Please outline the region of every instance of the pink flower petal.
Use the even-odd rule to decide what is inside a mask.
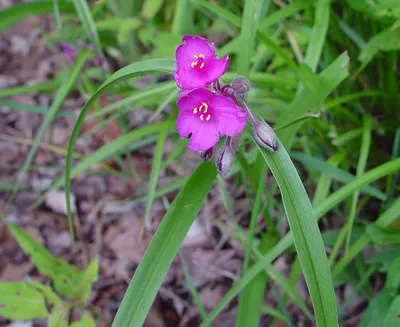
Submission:
[[[183,36],[182,41],[187,43],[181,45],[177,47],[175,56],[179,67],[191,68],[191,64],[194,60],[194,55],[203,54],[205,58],[210,58],[215,57],[215,51],[212,45],[207,43],[206,39],[198,36]]]
[[[221,77],[226,71],[228,67],[229,59],[229,57],[230,56],[226,55],[220,59],[216,57],[212,58],[208,64],[209,65],[205,66],[207,74],[206,75],[208,80],[214,81]],[[205,76],[204,79],[206,79]]]
[[[207,89],[202,88],[200,89],[196,89],[189,91],[183,91],[178,97],[177,104],[178,108],[182,111],[188,111],[192,112],[194,108],[198,107],[204,102],[208,102],[214,95],[214,93]]]
[[[174,72],[174,77],[178,86],[182,89],[187,89],[205,87],[211,84],[223,75],[227,69],[229,60],[227,55],[220,59],[216,58],[215,50],[212,44],[207,43],[206,39],[198,36],[185,36],[182,40],[185,44],[178,46],[175,54],[176,58],[177,68]]]
[[[245,126],[247,121],[245,112],[239,107],[238,107],[234,101],[224,96],[220,95],[214,95],[211,99],[209,103],[210,108],[212,108],[212,115],[214,122],[215,120],[217,130],[222,134],[229,136],[233,136],[239,133],[243,130]]]
[[[196,151],[205,151],[211,148],[218,142],[219,138],[219,134],[214,122],[202,122],[201,127],[197,132],[193,134],[188,145],[191,150]]]
[[[207,122],[205,121],[201,121],[191,113],[187,111],[184,111],[179,114],[176,122],[177,126],[178,133],[183,137],[190,137],[189,148],[194,151],[205,151],[213,147],[217,143],[219,138],[219,134],[216,128],[215,123],[211,121]]]
[[[197,124],[199,123],[198,119],[195,118],[193,114],[187,111],[184,111],[179,114],[177,118],[176,123],[177,130],[180,136],[185,138],[189,137],[193,133],[197,132],[198,128]]]

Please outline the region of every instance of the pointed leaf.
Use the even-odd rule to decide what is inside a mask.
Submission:
[[[0,316],[15,320],[24,320],[38,318],[44,318],[48,316],[48,313],[45,300],[41,293],[33,287],[25,283],[0,283]]]

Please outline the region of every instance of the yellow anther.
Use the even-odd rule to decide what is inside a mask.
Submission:
[[[198,57],[204,59],[204,54],[199,54]]]
[[[195,115],[198,111],[198,108],[196,108],[198,107],[194,108],[193,112]]]
[[[197,55],[193,55],[194,60],[195,59],[198,59],[198,56]]]
[[[203,64],[202,62],[199,68],[202,69],[204,66],[205,65],[203,61]]]
[[[200,120],[204,120],[204,115],[202,115],[204,114],[200,115]]]
[[[199,111],[201,112],[203,107],[203,103],[201,106],[200,104]]]
[[[210,113],[206,118],[207,121],[209,121],[211,117]]]
[[[194,68],[198,63],[198,61],[194,61],[191,63],[191,67]]]
[[[208,109],[208,105],[207,104],[203,102],[201,106],[202,108],[204,105],[205,110],[204,108],[204,113],[206,113]]]

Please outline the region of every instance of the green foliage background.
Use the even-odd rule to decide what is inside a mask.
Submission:
[[[146,196],[138,200],[146,202],[145,226],[149,226],[153,199],[180,189],[155,234],[132,280],[113,323],[117,327],[142,326],[170,265],[213,184],[217,183],[228,197],[227,184],[232,179],[234,186],[244,185],[252,209],[249,229],[237,224],[232,236],[242,244],[245,254],[241,278],[210,313],[202,307],[188,270],[184,269],[187,282],[202,319],[201,326],[211,326],[213,320],[237,296],[236,327],[259,327],[262,314],[272,316],[272,325],[281,320],[293,327],[292,319],[287,310],[288,301],[292,301],[314,325],[332,327],[340,325],[353,298],[360,294],[369,302],[360,321],[360,327],[400,327],[400,229],[399,220],[400,207],[398,177],[400,165],[400,88],[399,84],[400,4],[398,0],[318,0],[271,1],[267,0],[220,0],[213,2],[202,0],[107,0],[89,3],[84,0],[62,1],[54,0],[19,3],[0,12],[0,32],[31,15],[49,14],[54,18],[54,30],[45,35],[50,46],[57,47],[61,41],[78,47],[79,40],[91,45],[91,50],[81,47],[77,60],[49,82],[0,90],[0,105],[46,116],[15,185],[0,182],[0,189],[10,191],[10,203],[23,186],[21,182],[29,169],[45,132],[58,114],[76,119],[67,150],[55,149],[66,158],[65,171],[41,194],[33,207],[39,205],[50,191],[64,187],[69,200],[71,180],[98,164],[109,173],[128,178],[135,174],[124,165],[120,157],[149,144],[156,144]],[[158,188],[158,175],[174,161],[181,159],[187,143],[179,138],[175,130],[177,88],[171,79],[161,79],[160,75],[171,75],[174,69],[174,50],[185,34],[201,35],[218,44],[218,54],[230,54],[230,68],[222,81],[227,82],[238,74],[247,76],[254,86],[246,98],[252,109],[263,119],[273,124],[280,142],[277,153],[266,152],[254,143],[250,133],[245,133],[230,179],[216,178],[217,173],[212,163],[201,163],[190,176],[178,176],[177,182],[162,188]],[[17,226],[4,222],[41,273],[52,280],[52,287],[34,283],[0,283],[0,315],[14,319],[48,318],[48,326],[68,326],[70,309],[80,307],[82,319],[70,326],[94,326],[98,317],[85,308],[92,284],[98,277],[97,258],[83,271],[54,257]],[[105,127],[109,120],[117,120],[123,135],[83,158],[74,151],[77,140]],[[53,93],[54,99],[51,108],[25,105],[10,101],[8,97],[33,91]],[[131,127],[125,116],[141,105],[154,110],[152,119],[162,117],[162,122],[152,122],[140,127]],[[77,117],[60,109],[70,91],[78,91],[89,99]],[[276,286],[284,291],[277,308],[266,307],[263,302],[264,289]],[[284,254],[290,254],[291,273],[288,278],[279,274],[271,263]],[[131,82],[146,74],[154,75],[145,91],[133,89]],[[302,273],[306,281],[311,302],[301,297],[295,287]],[[106,92],[123,98],[101,108],[97,97]],[[80,128],[85,121],[95,117],[100,121],[91,131],[82,134]],[[167,157],[163,152],[166,138],[170,138],[177,146]],[[348,284],[354,289],[347,299],[338,300],[339,293]],[[255,227],[262,218],[269,228],[255,235]],[[116,170],[102,163],[111,157],[121,164]],[[385,280],[379,289],[371,289],[374,275]],[[272,173],[275,179],[272,188],[265,188],[265,176]],[[228,212],[233,213],[234,202],[222,201]],[[75,235],[68,200],[70,234]],[[103,65],[84,65],[96,58],[103,61]],[[289,221],[290,232],[282,233],[285,218]],[[366,257],[365,249],[374,249],[374,256]],[[21,310],[28,302],[30,310]],[[165,110],[172,103],[172,112]]]

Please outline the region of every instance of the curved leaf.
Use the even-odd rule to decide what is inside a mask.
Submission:
[[[91,96],[82,109],[82,110],[77,119],[70,138],[66,160],[65,185],[66,202],[68,214],[68,220],[71,237],[74,240],[74,235],[72,223],[72,215],[70,205],[70,189],[71,165],[73,152],[80,128],[90,107],[99,96],[102,93],[117,83],[137,76],[154,73],[164,73],[169,74],[173,72],[174,68],[174,59],[152,59],[150,60],[144,61],[132,64],[125,67],[116,72],[101,85],[95,93]]]
[[[263,270],[278,257],[284,253],[293,243],[293,235],[291,230],[270,250],[265,255],[257,254],[258,260],[241,278],[239,282],[234,285],[225,295],[200,326],[201,327],[207,326],[240,291]],[[328,211],[335,207],[339,203],[351,195],[354,191],[358,190],[364,186],[392,173],[398,171],[400,167],[400,158],[383,164],[371,170],[344,186],[328,197],[319,205],[314,208],[316,218],[319,219]]]

